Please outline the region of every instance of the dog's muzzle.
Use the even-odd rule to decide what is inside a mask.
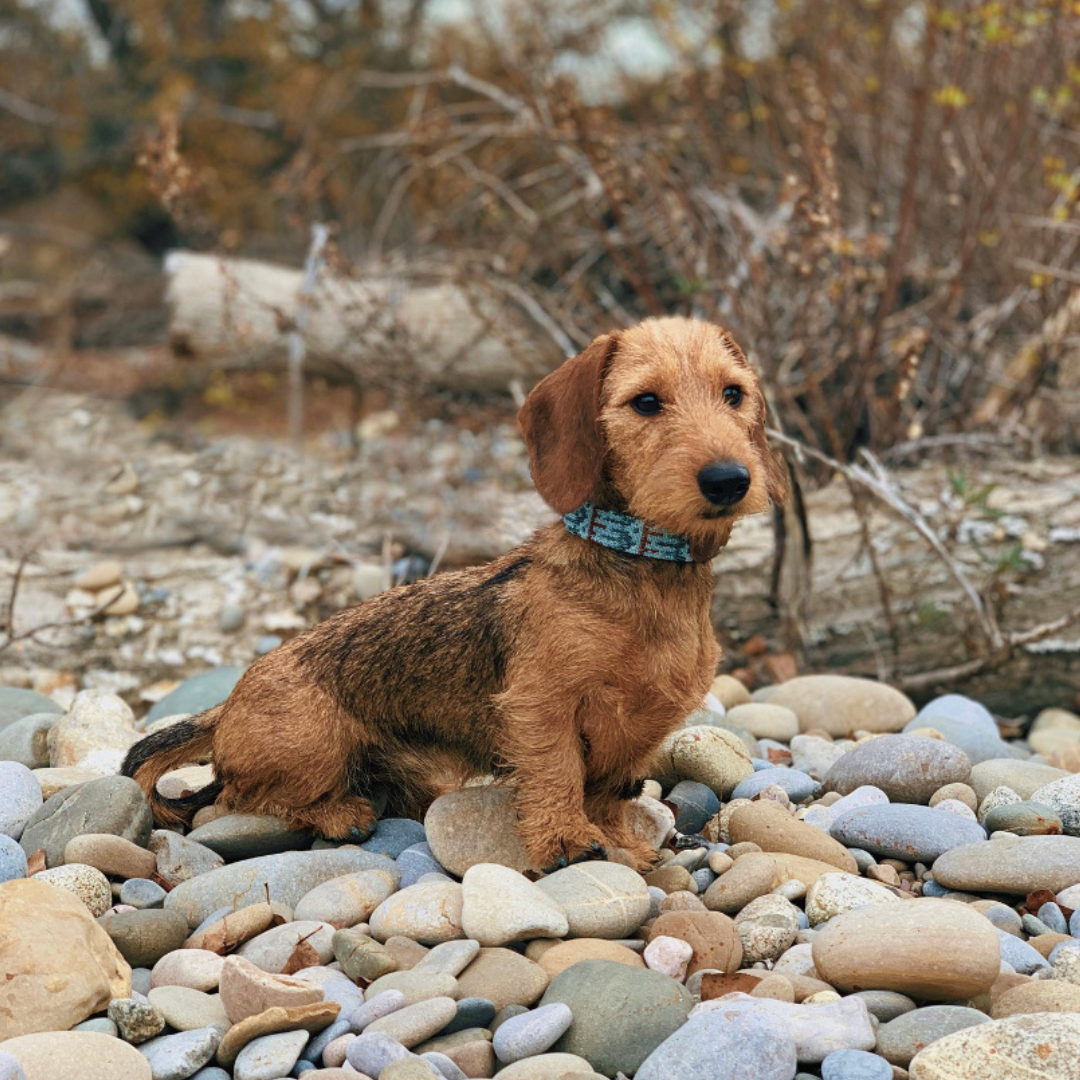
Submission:
[[[730,507],[741,501],[748,492],[751,482],[750,474],[746,467],[736,462],[728,461],[717,461],[703,467],[698,474],[699,488],[706,499],[715,506]]]

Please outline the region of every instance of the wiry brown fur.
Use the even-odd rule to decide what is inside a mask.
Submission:
[[[218,786],[207,797],[232,810],[273,815],[331,838],[369,832],[376,820],[370,797],[381,787],[391,814],[420,815],[436,795],[470,776],[493,772],[509,777],[515,788],[522,837],[535,866],[542,867],[608,846],[626,848],[644,865],[653,854],[625,823],[625,809],[663,739],[702,701],[720,658],[708,618],[713,581],[709,560],[727,542],[734,520],[784,498],[786,477],[764,442],[765,403],[745,357],[728,334],[706,323],[662,318],[599,339],[536,386],[519,414],[537,489],[559,513],[569,512],[590,498],[601,507],[625,511],[691,539],[696,562],[683,564],[625,555],[569,534],[560,521],[538,531],[525,544],[486,566],[437,575],[342,612],[255,662],[223,704],[178,728],[151,735],[132,749],[123,769],[143,785],[159,821],[175,824],[190,814],[198,798],[179,806],[156,795],[155,782],[168,770],[209,754]],[[703,497],[696,479],[701,468],[720,459],[740,462],[752,475],[745,499],[721,512]],[[659,416],[640,416],[628,403],[641,393],[656,393],[665,404]],[[746,393],[738,409],[724,402],[723,389],[736,384]]]

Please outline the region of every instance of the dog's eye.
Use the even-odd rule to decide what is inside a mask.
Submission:
[[[738,408],[742,402],[744,397],[744,392],[740,387],[732,385],[725,388],[723,392],[723,398],[724,402],[734,408]]]
[[[662,403],[660,399],[656,394],[650,393],[644,393],[633,398],[630,403],[631,407],[640,415],[645,416],[652,416],[658,414],[662,408]]]

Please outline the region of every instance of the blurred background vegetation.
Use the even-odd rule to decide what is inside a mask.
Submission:
[[[533,3],[414,0],[0,0],[0,333],[79,349],[159,343],[170,336],[160,259],[174,248],[302,265],[315,221],[332,225],[332,270],[458,280],[490,293],[552,347],[551,364],[602,330],[658,313],[692,313],[730,325],[768,376],[783,428],[835,458],[984,429],[1022,444],[1070,450],[1080,439],[1080,362],[1077,357],[1080,214],[1080,5],[1073,0],[753,0],[545,0]]]

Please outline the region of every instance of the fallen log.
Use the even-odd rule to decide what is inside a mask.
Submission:
[[[301,332],[308,373],[352,376],[358,386],[400,381],[459,390],[505,392],[514,379],[529,385],[560,362],[562,355],[550,336],[516,314],[515,305],[457,281],[427,282],[381,274],[352,278],[324,270],[309,293],[303,289],[303,271],[263,262],[178,251],[165,258],[170,339],[175,351],[202,359],[227,358],[231,365],[284,367],[290,332]],[[307,317],[298,320],[301,301]]]

